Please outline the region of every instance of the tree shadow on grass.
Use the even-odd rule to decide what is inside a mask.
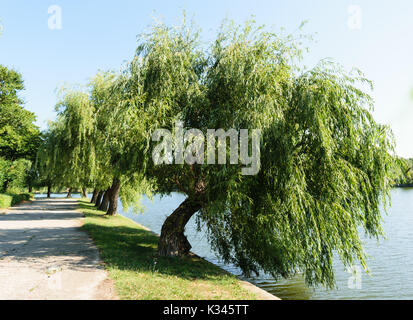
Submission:
[[[165,257],[158,257],[157,252],[158,236],[151,232],[140,228],[139,225],[122,217],[116,216],[114,217],[106,216],[104,212],[96,210],[93,205],[87,201],[79,200],[80,206],[87,217],[94,219],[85,223],[84,228],[88,231],[98,247],[102,258],[108,267],[114,267],[118,269],[144,273],[149,272],[155,272],[178,277],[190,280],[201,279],[215,279],[219,277],[232,275],[209,262],[195,255],[184,257],[171,258]]]

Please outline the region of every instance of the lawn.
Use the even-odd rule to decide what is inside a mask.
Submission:
[[[83,227],[91,236],[99,249],[101,257],[110,276],[114,283],[117,294],[120,299],[148,300],[165,299],[177,300],[194,299],[229,299],[236,300],[257,299],[255,295],[246,289],[242,288],[238,279],[220,268],[196,256],[180,258],[163,258],[157,257],[156,250],[159,237],[131,220],[121,216],[105,216],[104,212],[96,210],[89,201],[79,200],[80,210],[86,215]]]

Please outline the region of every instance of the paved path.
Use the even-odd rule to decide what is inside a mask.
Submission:
[[[80,229],[83,215],[77,211],[77,201],[73,199],[39,199],[31,203],[26,203],[10,209],[4,214],[0,214],[0,299],[114,299],[115,295],[112,284],[102,267],[98,251],[86,232]]]

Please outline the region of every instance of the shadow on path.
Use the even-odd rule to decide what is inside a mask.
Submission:
[[[8,213],[0,216],[0,299],[94,299],[98,297],[101,283],[106,279],[106,273],[102,268],[97,248],[87,234],[80,228],[82,215],[78,210],[78,205],[75,199],[39,199],[30,203],[26,203],[9,209]],[[59,285],[51,285],[52,280]],[[99,297],[104,298],[106,292]]]

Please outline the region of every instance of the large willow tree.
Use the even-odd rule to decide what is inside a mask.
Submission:
[[[382,234],[379,205],[386,202],[392,182],[393,144],[390,129],[376,123],[371,116],[373,102],[369,95],[359,89],[371,84],[358,72],[347,74],[333,64],[321,63],[312,70],[301,71],[296,66],[301,54],[292,37],[282,38],[247,23],[245,27],[224,27],[210,47],[206,49],[199,41],[197,33],[186,27],[174,28],[158,25],[142,38],[135,57],[119,89],[124,97],[112,117],[112,124],[130,137],[123,140],[124,160],[131,160],[125,168],[131,172],[145,172],[145,176],[153,183],[155,192],[166,194],[177,191],[186,194],[187,199],[164,221],[158,247],[160,255],[174,256],[187,254],[191,247],[184,233],[186,224],[195,214],[199,222],[207,227],[210,243],[223,260],[237,265],[247,274],[264,271],[276,276],[289,276],[301,271],[309,284],[333,285],[334,277],[332,265],[333,256],[336,252],[346,266],[358,261],[366,268],[366,259],[358,232],[360,225],[368,235],[376,237]],[[157,128],[173,129],[177,120],[182,121],[185,128],[197,128],[206,133],[206,129],[261,129],[261,166],[257,175],[241,175],[241,165],[229,164],[223,165],[189,164],[154,165],[152,155],[156,143],[151,141],[152,135]]]

